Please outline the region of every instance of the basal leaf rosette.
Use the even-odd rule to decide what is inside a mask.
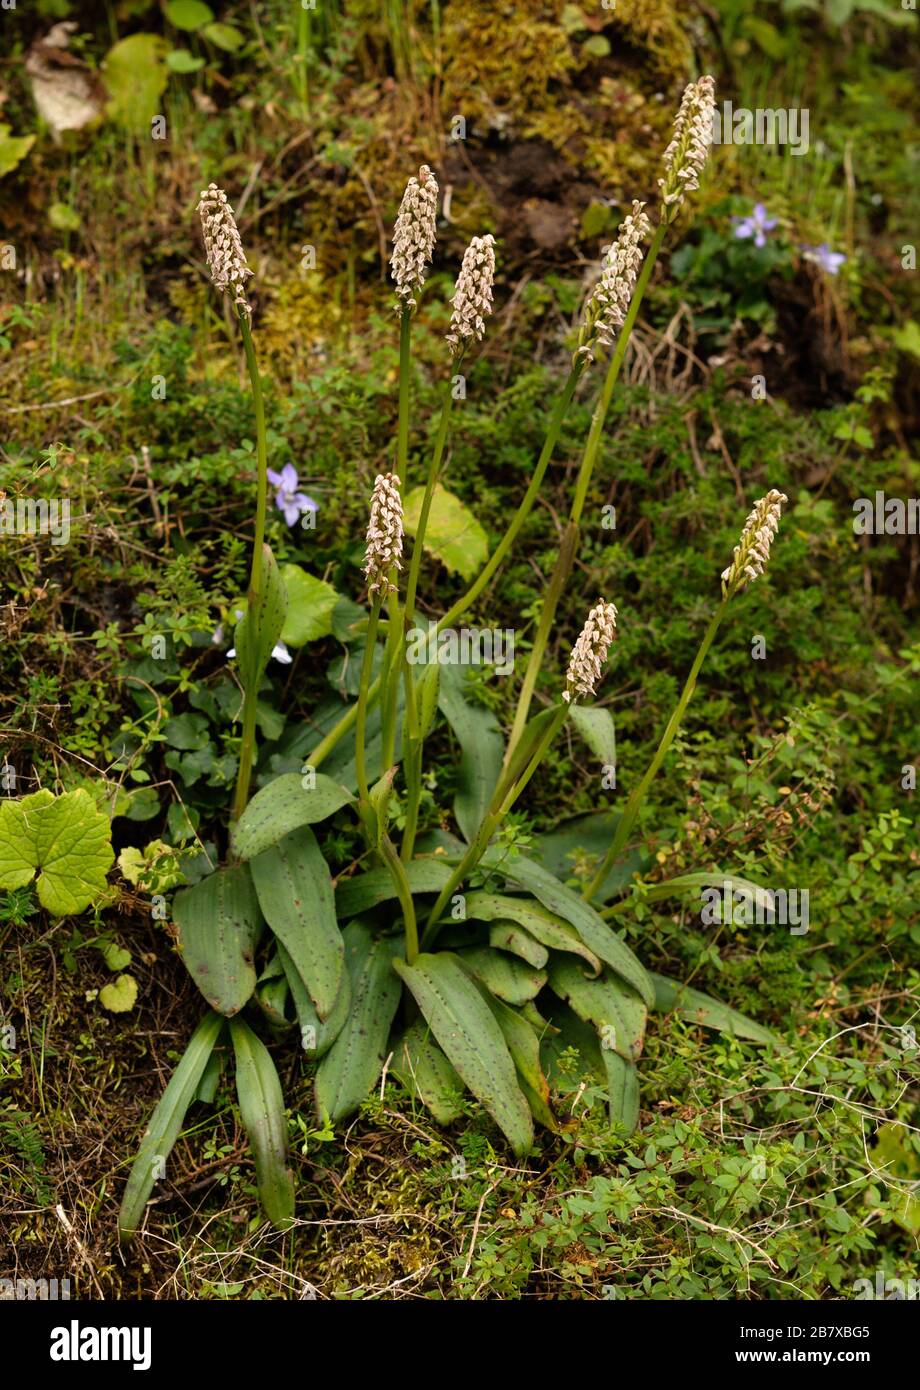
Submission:
[[[82,788],[56,797],[45,789],[18,800],[0,803],[0,889],[12,890],[28,885],[38,871],[37,892],[40,904],[55,917],[81,913],[102,894],[106,886],[106,875],[114,860],[109,819]]]

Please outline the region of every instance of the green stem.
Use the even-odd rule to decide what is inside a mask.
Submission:
[[[400,329],[399,383],[399,403],[396,472],[404,489],[409,485],[406,474],[408,455],[409,417],[409,393],[411,364],[410,345],[411,323],[411,309],[405,308],[401,312]]]
[[[404,916],[406,959],[407,964],[412,965],[418,954],[419,948],[417,924],[411,889],[404,865],[388,836],[384,834],[381,839],[380,850],[385,862],[391,873]]]
[[[267,509],[267,445],[264,406],[261,384],[248,315],[241,311],[239,316],[245,355],[252,390],[257,442],[257,502],[247,610],[254,613],[260,595],[262,576],[262,559]],[[256,710],[258,690],[246,688],[244,692],[242,733],[239,767],[234,800],[233,821],[239,820],[247,804],[254,756]],[[255,681],[257,687],[260,678],[258,674]]]
[[[393,585],[388,597],[389,621],[381,677],[382,755],[381,772],[385,771],[393,765],[395,754],[398,696],[398,691],[404,646],[403,631],[398,593],[395,587],[396,572],[394,567],[390,574],[390,581]]]
[[[440,916],[454,891],[467,875],[479,862],[496,830],[531,780],[568,713],[569,705],[563,702],[558,709],[555,717],[547,726],[524,772],[508,791],[500,807],[485,817],[472,844],[454,871],[435,903],[427,920],[422,939],[422,949],[427,949],[436,935]]]
[[[677,705],[665,729],[655,754],[640,782],[633,789],[618,823],[612,844],[594,877],[582,892],[588,900],[597,893],[623,850],[639,814],[641,806],[650,785],[661,766],[677,734],[693,693],[704,661],[724,616],[729,599],[723,598],[709,623]]]
[[[644,261],[608,367],[602,389],[594,411],[579,470],[570,512],[570,525],[559,551],[541,615],[541,620],[525,673],[506,754],[506,764],[527,722],[530,705],[557,608],[574,561],[579,525],[599,452],[607,414],[636,319],[666,232],[666,226],[662,221],[657,228]],[[566,540],[571,540],[571,548],[567,547]]]
[[[578,542],[579,530],[577,524],[570,521],[563,535],[555,566],[545,598],[538,628],[523,681],[513,724],[506,749],[503,768],[507,768],[527,723],[530,704],[559,602],[573,565]]]
[[[434,490],[440,474],[441,464],[449,428],[451,413],[454,400],[452,383],[449,379],[446,386],[437,432],[415,535],[407,582],[405,606],[405,615],[407,627],[413,620],[424,538],[426,532]]]
[[[580,359],[571,369],[561,395],[556,403],[543,447],[524,497],[502,540],[478,577],[467,591],[438,622],[437,628],[439,632],[452,625],[456,619],[468,610],[490,581],[510,550],[535,501],[557,442],[565,416],[583,369],[583,363]]]
[[[376,634],[382,597],[378,594],[374,597],[369,620],[356,709],[355,764],[360,801],[367,803],[369,796],[366,768],[365,748],[366,736],[366,721],[370,681],[376,640]],[[315,753],[310,761],[315,765]],[[383,767],[385,771],[387,765],[384,759]]]

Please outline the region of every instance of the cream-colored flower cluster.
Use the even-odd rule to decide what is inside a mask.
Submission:
[[[233,211],[224,192],[212,183],[201,194],[197,210],[200,215],[207,258],[213,283],[220,292],[232,292],[235,305],[251,319],[252,311],[244,292],[246,279],[253,274],[248,266]]]
[[[738,545],[734,549],[734,556],[731,565],[721,574],[723,595],[727,597],[739,591],[762,574],[769,560],[771,544],[779,525],[782,505],[788,501],[787,496],[772,488],[767,495],[757,502],[747,519]]]
[[[485,316],[492,313],[492,296],[495,267],[494,239],[492,235],[473,238],[465,253],[452,300],[453,309],[447,339],[452,357],[460,356],[473,338],[481,342],[485,328]]]
[[[413,295],[422,289],[436,241],[436,218],[439,187],[435,176],[426,164],[419,168],[418,178],[412,176],[407,184],[395,225],[393,250],[390,263],[400,309],[413,309],[417,306]]]
[[[587,304],[580,333],[577,353],[592,363],[594,346],[598,341],[607,348],[612,347],[618,331],[623,325],[642,262],[641,243],[650,231],[650,222],[644,211],[645,203],[634,201],[631,212],[620,225],[617,239],[608,250],[601,277]]]
[[[681,205],[687,192],[698,190],[700,176],[708,155],[713,136],[713,117],[715,106],[715,85],[712,76],[703,76],[695,83],[690,83],[685,89],[673,129],[673,137],[664,154],[666,178],[657,180],[663,191],[664,220],[670,221]]]
[[[578,698],[593,696],[598,682],[601,677],[609,648],[616,635],[617,608],[613,604],[600,599],[591,610],[572,651],[566,678],[566,687],[561,697],[569,704]]]
[[[393,592],[395,588],[389,578],[391,568],[400,569],[403,544],[402,504],[399,491],[400,479],[396,474],[388,474],[376,476],[371,504],[369,523],[366,535],[365,571],[369,594]]]

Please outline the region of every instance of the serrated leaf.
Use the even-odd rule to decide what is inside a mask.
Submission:
[[[427,1024],[418,1018],[406,1032],[395,1047],[390,1070],[407,1090],[424,1104],[439,1125],[449,1125],[463,1113],[462,1095],[466,1088],[461,1078],[433,1038]]]
[[[529,965],[521,960],[484,946],[473,946],[460,948],[456,953],[466,967],[492,994],[510,1004],[521,1004],[536,997],[546,981],[546,972]]]
[[[262,573],[260,590],[255,603],[249,603],[235,630],[235,642],[240,680],[245,691],[256,693],[272,652],[280,637],[285,621],[287,606],[287,594],[269,545],[264,545],[262,555]]]
[[[549,964],[549,982],[552,989],[583,1019],[597,1028],[603,1049],[615,1051],[628,1060],[634,1060],[641,1054],[647,1017],[647,1007],[635,992],[608,971],[595,980],[587,978],[577,963],[569,957],[554,955]]]
[[[309,788],[303,786],[303,777],[299,772],[280,776],[258,791],[248,804],[239,821],[231,828],[231,843],[235,856],[245,861],[259,854],[301,826],[319,823],[355,799],[348,789],[324,774],[314,773]]]
[[[660,1012],[676,1012],[687,1021],[718,1030],[740,1038],[760,1043],[780,1045],[780,1040],[772,1032],[726,1004],[679,982],[651,971],[649,975],[655,990],[655,999],[653,1007]]]
[[[280,638],[287,646],[298,647],[331,634],[333,630],[333,614],[340,597],[331,585],[311,575],[295,563],[287,563],[280,568],[280,577],[287,595],[287,609]]]
[[[438,483],[434,487],[424,540],[424,548],[442,562],[449,572],[457,573],[465,580],[472,580],[484,566],[488,558],[488,541],[484,529],[461,500]],[[405,531],[412,536],[416,534],[425,488],[420,486],[412,490],[403,500],[404,511],[403,519]]]
[[[394,972],[395,957],[401,946],[395,938],[375,939],[367,925],[352,921],[344,930],[345,960],[351,986],[351,1004],[345,1025],[317,1069],[315,1093],[319,1115],[335,1122],[355,1112],[377,1083],[386,1057],[389,1032],[400,998],[399,980]]]
[[[249,865],[262,914],[274,935],[291,957],[298,973],[306,984],[319,1016],[324,1019],[331,1013],[339,992],[344,963],[342,935],[338,927],[331,876],[315,836],[309,826],[301,826],[276,844],[253,858]]]
[[[654,1004],[654,991],[647,973],[627,944],[613,932],[590,904],[560,882],[542,866],[522,855],[518,855],[507,863],[505,870],[508,876],[532,893],[552,912],[570,923],[590,950],[637,990],[648,1006]]]
[[[394,961],[394,968],[407,985],[442,1049],[467,1086],[492,1116],[519,1157],[528,1153],[533,1143],[533,1126],[529,1105],[518,1084],[515,1066],[498,1023],[478,988],[458,960],[448,952],[437,954],[420,954],[411,967],[401,960]]]
[[[130,974],[121,974],[113,981],[108,983],[100,989],[98,997],[99,1003],[109,1011],[117,1013],[129,1012],[136,1004],[138,989],[137,982]]]
[[[209,1012],[198,1025],[157,1106],[152,1114],[126,1185],[118,1220],[119,1235],[123,1239],[130,1238],[137,1229],[156,1177],[162,1175],[162,1166],[180,1134],[187,1110],[195,1097],[225,1022],[217,1013]]]
[[[489,930],[489,943],[491,947],[508,952],[520,958],[538,970],[543,969],[549,959],[549,950],[514,922],[493,922]]]
[[[493,712],[468,702],[464,694],[464,667],[446,666],[441,671],[438,705],[457,737],[461,750],[457,771],[457,789],[454,804],[454,813],[458,826],[468,842],[472,842],[487,811],[500,776],[505,743],[498,722]]]
[[[42,906],[54,916],[72,915],[84,911],[105,889],[107,872],[114,860],[109,819],[84,790],[78,789],[56,797],[44,790],[18,800],[4,800],[0,805],[0,889],[12,889],[26,886],[38,869],[37,893]]]
[[[336,905],[338,914],[341,919],[355,916],[398,896],[391,873],[385,867],[338,881],[336,888]],[[453,872],[451,865],[442,860],[431,858],[418,858],[404,865],[412,894],[425,893],[439,893],[448,882]]]
[[[305,983],[300,976],[292,959],[279,942],[278,954],[289,988],[301,1036],[301,1046],[309,1060],[318,1060],[326,1054],[341,1031],[347,1019],[351,1000],[350,978],[347,969],[342,974],[339,992],[332,1010],[326,1020],[320,1019]]]
[[[236,1085],[241,1115],[254,1155],[259,1194],[264,1212],[277,1229],[284,1230],[292,1224],[294,1212],[294,1187],[292,1170],[287,1166],[287,1126],[281,1087],[273,1061],[265,1046],[242,1019],[234,1017],[229,1024],[236,1062]]]
[[[173,914],[185,963],[202,993],[216,1011],[227,1016],[235,1015],[252,996],[256,982],[254,954],[263,920],[248,867],[241,865],[218,870],[193,886],[176,894],[173,905]]]
[[[572,953],[585,959],[595,974],[600,974],[602,960],[587,948],[573,926],[562,918],[558,917],[534,900],[476,891],[465,896],[466,919],[501,923],[505,918],[519,925],[543,947]]]

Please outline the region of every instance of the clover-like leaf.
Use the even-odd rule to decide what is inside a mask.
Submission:
[[[104,891],[106,874],[114,859],[111,843],[111,827],[108,817],[96,807],[92,797],[81,788],[57,797],[43,790],[16,801],[6,801],[0,804],[0,889],[13,889],[26,886],[38,870],[37,892],[40,904],[56,917],[81,912]]]

